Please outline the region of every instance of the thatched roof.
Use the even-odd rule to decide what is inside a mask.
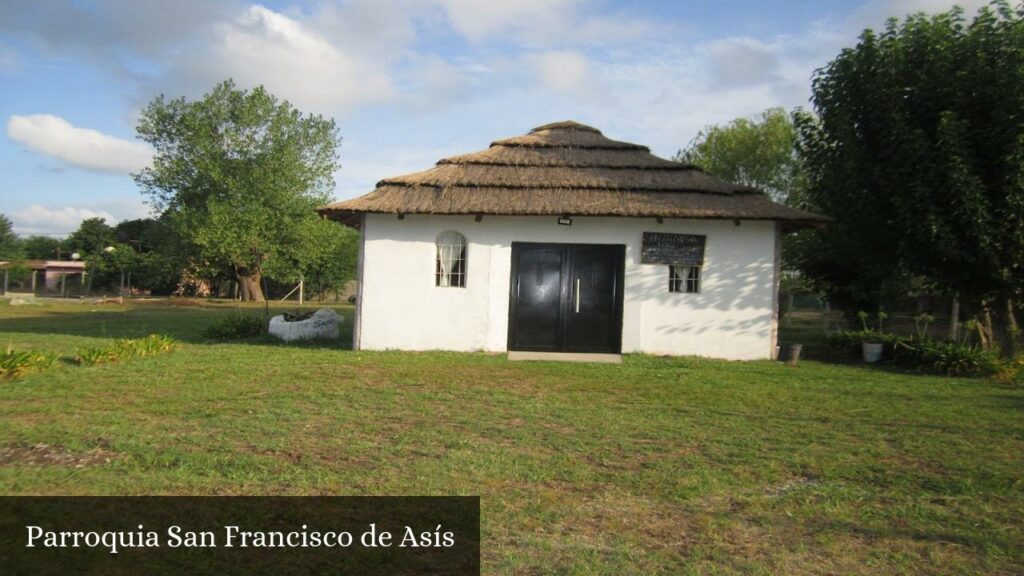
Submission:
[[[351,224],[354,215],[362,213],[509,215],[559,215],[771,220],[800,225],[814,225],[828,220],[821,216],[775,203],[757,189],[719,180],[690,165],[657,158],[645,146],[608,139],[597,129],[571,121],[542,125],[523,135],[496,141],[483,151],[443,159],[429,170],[381,180],[370,194],[317,208],[323,216]]]

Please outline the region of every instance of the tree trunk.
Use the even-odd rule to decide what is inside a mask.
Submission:
[[[1002,298],[1003,331],[1001,345],[1001,355],[1005,358],[1012,358],[1016,356],[1018,347],[1017,340],[1018,328],[1012,299],[1008,297]]]
[[[989,301],[985,301],[983,305],[983,315],[984,329],[986,333],[987,343],[984,347],[987,350],[991,350],[995,348],[995,341],[991,308]]]
[[[261,272],[257,270],[242,269],[240,268],[236,271],[241,301],[246,301],[263,302],[265,300],[261,285]]]
[[[955,293],[952,299],[949,330],[949,338],[954,342],[958,340],[959,336],[960,301],[958,295]]]

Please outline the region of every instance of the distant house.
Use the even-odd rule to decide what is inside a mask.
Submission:
[[[3,288],[5,293],[9,288],[9,271],[14,268],[28,268],[31,272],[27,287],[22,285],[21,290],[28,288],[34,293],[38,291],[64,293],[69,286],[69,282],[73,281],[75,286],[81,287],[86,271],[85,262],[77,261],[49,260],[22,260],[11,262],[0,262],[0,269],[4,270]]]
[[[320,214],[361,230],[355,345],[359,349],[450,350],[617,353],[634,352],[744,359],[768,358],[775,356],[781,235],[788,230],[821,224],[825,217],[774,203],[759,190],[714,179],[698,168],[653,156],[645,146],[608,139],[597,129],[574,122],[560,122],[535,128],[528,134],[496,141],[486,150],[445,159],[427,171],[383,179],[369,195],[320,207]]]

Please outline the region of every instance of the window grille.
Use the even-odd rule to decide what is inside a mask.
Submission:
[[[701,267],[697,266],[670,266],[669,289],[670,292],[686,293],[700,293],[700,281]]]
[[[435,286],[442,287],[466,287],[466,241],[464,236],[454,231],[445,231],[438,236],[436,243]]]

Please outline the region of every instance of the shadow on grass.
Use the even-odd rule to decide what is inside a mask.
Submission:
[[[31,316],[0,318],[0,333],[47,334],[111,339],[138,338],[154,334],[162,334],[190,344],[211,344],[242,343],[254,345],[347,349],[352,347],[352,307],[324,306],[336,310],[343,318],[340,337],[337,341],[320,340],[297,343],[286,343],[268,335],[255,338],[227,340],[215,340],[204,336],[205,330],[223,319],[239,314],[262,315],[261,309],[234,309],[225,307],[177,306],[162,306],[146,305],[104,310],[91,309],[73,310],[63,309],[45,310],[34,309]],[[279,314],[287,308],[271,308],[271,315]]]
[[[952,544],[978,550],[993,546],[993,536],[950,531],[908,528],[900,528],[893,525],[887,526],[865,526],[846,521],[833,520],[821,523],[818,529],[823,532],[855,535],[870,541],[892,541],[897,540],[934,543]]]
[[[321,349],[325,348],[339,350],[352,350],[352,337],[351,328],[343,325],[339,339],[315,339],[299,341],[286,342],[268,334],[260,336],[241,339],[206,339],[199,342],[206,344],[241,344],[272,347]]]

